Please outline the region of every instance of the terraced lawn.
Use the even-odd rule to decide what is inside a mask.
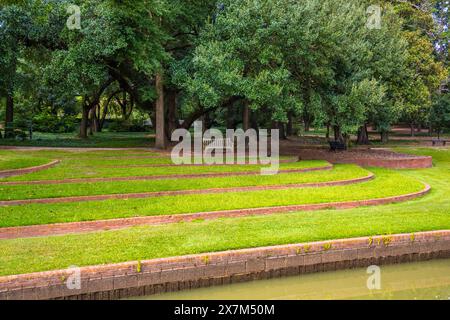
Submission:
[[[120,150],[115,151],[85,152],[51,151],[46,151],[33,151],[29,152],[29,156],[47,157],[46,163],[57,159],[62,162],[54,167],[46,170],[0,180],[1,181],[55,180],[93,178],[111,178],[120,177],[143,176],[175,175],[184,174],[217,173],[235,172],[258,171],[263,167],[268,167],[261,165],[238,165],[196,166],[145,167],[136,167],[136,165],[144,165],[173,164],[169,155],[162,155],[152,152],[147,152],[143,150],[128,151]],[[280,163],[280,170],[303,169],[317,167],[324,167],[330,164],[325,161],[303,161],[292,163]],[[17,154],[23,153],[23,151],[8,151]],[[281,159],[289,159],[285,157]]]
[[[90,221],[107,219],[178,214],[265,207],[336,202],[391,197],[420,191],[424,189],[424,184],[415,179],[407,177],[392,171],[381,169],[372,169],[377,178],[373,181],[352,185],[306,189],[270,190],[246,192],[230,192],[223,194],[210,194],[167,196],[145,199],[115,200],[98,201],[74,203],[46,204],[33,204],[20,206],[0,207],[0,227],[20,226],[83,221]]]
[[[372,181],[348,186],[305,189],[249,192],[191,196],[176,196],[137,200],[120,201],[116,200],[73,204],[33,205],[0,208],[0,225],[9,226],[98,219],[107,219],[115,217],[170,214],[177,213],[305,203],[314,203],[385,197],[417,191],[423,189],[423,182],[429,183],[433,188],[431,194],[416,200],[398,204],[345,210],[328,210],[239,218],[233,218],[146,227],[137,227],[116,231],[105,231],[86,234],[10,240],[0,240],[0,275],[7,275],[66,268],[72,265],[82,266],[201,253],[253,247],[363,236],[384,235],[399,233],[450,229],[450,149],[428,149],[402,149],[410,153],[434,156],[436,167],[428,169],[395,171],[371,168],[377,178]]]
[[[87,234],[26,239],[4,240],[0,241],[0,275],[18,274],[49,270],[65,269],[73,265],[84,266],[142,260],[191,254],[204,253],[256,247],[375,235],[381,235],[446,229],[450,229],[449,206],[444,207],[448,212],[441,210],[426,214],[417,210],[411,212],[405,211],[418,206],[409,204],[403,205],[398,204],[368,209],[364,208],[339,211],[329,210],[314,212],[306,212],[272,216],[225,219],[149,227],[136,227],[118,231],[110,231]]]
[[[12,177],[2,181],[19,181],[42,180],[55,180],[89,178],[105,178],[126,177],[172,175],[198,174],[213,173],[230,173],[251,171],[258,172],[263,167],[268,166],[252,165],[234,165],[230,166],[226,165],[219,165],[215,166],[208,166],[204,167],[198,166],[153,167],[138,168],[134,167],[126,168],[106,168],[102,167],[72,168],[74,170],[69,170],[64,166],[57,166],[47,170],[28,174],[28,175]],[[330,164],[324,161],[303,161],[298,163],[280,164],[280,171],[324,167]]]
[[[13,200],[34,199],[67,197],[96,195],[141,193],[167,191],[194,190],[213,188],[221,188],[282,185],[296,184],[317,183],[332,181],[340,181],[361,178],[368,176],[370,172],[355,165],[336,165],[332,171],[319,171],[311,172],[282,174],[271,176],[256,175],[243,177],[232,176],[226,177],[187,179],[145,181],[119,181],[84,183],[74,183],[55,185],[42,185],[37,188],[35,185],[0,185],[0,201]]]

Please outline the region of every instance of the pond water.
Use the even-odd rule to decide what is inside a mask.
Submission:
[[[367,273],[368,269],[359,269],[320,273],[242,283],[171,293],[162,294],[141,298],[151,300],[155,299],[174,300],[249,300],[253,299],[270,300],[350,299],[402,299],[450,300],[450,260],[436,260],[432,261],[405,264],[382,266],[380,270],[381,290],[369,290],[367,284],[368,280],[371,275]]]

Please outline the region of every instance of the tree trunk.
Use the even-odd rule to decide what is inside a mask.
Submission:
[[[247,101],[246,103],[245,101],[243,112],[243,130],[246,131],[250,129],[250,112]]]
[[[122,97],[122,105],[123,120],[126,121],[128,120],[127,107],[127,95],[126,91],[124,91]]]
[[[234,114],[234,105],[233,103],[229,103],[226,107],[227,107],[227,129],[235,129]]]
[[[256,130],[258,133],[259,129],[258,120],[256,113],[251,113],[250,116],[250,126],[251,128]]]
[[[88,138],[88,134],[87,134],[89,118],[90,107],[87,105],[83,105],[82,112],[82,119],[80,124],[80,128],[79,137],[83,139],[87,139]]]
[[[207,114],[205,114],[197,121],[201,121],[202,123],[202,130],[203,136],[207,130],[207,118],[206,120]]]
[[[308,119],[304,119],[304,130],[305,132],[309,132],[310,130],[310,120]]]
[[[343,135],[343,137],[342,141],[345,145],[347,149],[348,148],[350,144],[350,135],[347,134]]]
[[[101,104],[98,104],[96,108],[94,110],[96,123],[95,121],[96,131],[97,132],[102,132],[102,126],[100,122],[101,120]]]
[[[362,145],[367,145],[369,144],[369,140],[367,124],[365,124],[359,128],[358,133],[357,144]]]
[[[102,111],[100,107],[99,108],[99,119],[98,124],[99,128],[98,128],[101,133],[104,127],[105,122],[108,111],[108,104],[105,104]]]
[[[165,149],[166,147],[165,121],[164,94],[163,77],[161,72],[156,73],[156,89],[158,96],[156,103],[155,110],[156,131],[156,135],[155,148],[160,149]]]
[[[153,111],[149,114],[152,124],[152,127],[155,131],[156,129],[156,115],[155,111]],[[153,109],[156,109],[156,105],[155,105]]]
[[[14,114],[14,100],[12,94],[8,93],[6,100],[6,104],[5,125],[5,138],[14,138],[14,130],[13,126]]]
[[[330,130],[331,132],[330,124],[327,124],[327,126],[326,139],[329,140],[330,138]]]
[[[204,131],[206,131],[210,129],[211,129],[212,125],[213,125],[212,122],[211,118],[209,113],[206,113],[203,118],[203,127]]]
[[[389,133],[386,131],[384,131],[380,133],[381,137],[381,142],[384,143],[388,143],[389,139]]]
[[[94,106],[90,111],[90,130],[89,134],[92,135],[97,132],[98,132],[98,126],[99,128],[97,114],[96,109],[97,111],[97,106]]]
[[[343,134],[342,136],[341,130],[339,126],[335,125],[334,127],[333,125],[334,135],[335,141],[338,141],[342,143],[346,142],[344,140]]]
[[[167,93],[167,115],[166,134],[168,139],[171,140],[172,133],[178,128],[177,107],[177,91],[173,90],[168,90]]]
[[[278,127],[280,131],[280,137],[282,140],[286,140],[287,138],[286,133],[285,124],[281,122],[278,122]]]
[[[415,137],[415,127],[414,123],[411,123],[410,125],[411,133],[411,137]]]
[[[293,134],[293,118],[292,114],[289,114],[288,117],[287,129],[286,130],[287,136],[292,136]]]
[[[83,139],[85,139],[88,137],[87,132],[89,125],[89,115],[91,110],[95,108],[100,102],[100,99],[103,93],[114,80],[110,78],[103,84],[95,94],[90,102],[89,102],[87,97],[84,98],[82,110],[82,120],[80,126],[80,130],[79,137]]]

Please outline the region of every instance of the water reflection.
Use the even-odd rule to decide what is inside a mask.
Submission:
[[[198,299],[207,300],[248,300],[253,299],[270,300],[274,299],[291,300],[326,299],[407,299],[430,300],[450,300],[450,260],[436,260],[427,262],[385,266],[381,266],[381,290],[368,290],[367,281],[370,275],[364,269],[346,270],[334,272],[312,274],[235,284],[224,286],[197,289],[195,290],[163,294],[147,297],[143,299],[171,299],[194,300]]]

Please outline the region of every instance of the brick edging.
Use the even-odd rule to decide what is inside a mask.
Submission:
[[[275,190],[295,189],[304,188],[313,188],[337,186],[342,186],[370,181],[376,176],[372,173],[367,176],[359,178],[345,180],[314,183],[294,184],[266,186],[233,187],[227,188],[216,188],[192,190],[165,191],[141,193],[115,194],[103,195],[66,197],[54,198],[29,199],[23,200],[12,200],[0,201],[0,207],[5,206],[14,206],[32,204],[70,203],[75,202],[80,202],[99,201],[119,199],[141,199],[157,197],[181,195],[211,194],[215,194],[227,192],[241,192],[252,191]]]
[[[333,164],[348,163],[354,164],[365,167],[380,167],[392,169],[416,169],[429,168],[433,167],[433,158],[430,156],[425,156],[409,155],[390,150],[391,156],[370,156],[362,157],[357,153],[347,152],[337,153],[326,151],[327,149],[323,148],[312,150],[314,149],[307,149],[301,150],[301,159],[306,160],[325,160]],[[382,151],[379,149],[370,149],[375,153]],[[297,151],[292,152],[291,154],[299,152]],[[311,150],[311,152],[305,152]]]
[[[16,169],[10,170],[0,171],[0,178],[6,178],[14,176],[22,175],[35,172],[44,170],[52,167],[60,163],[60,160],[55,160],[51,162],[43,165],[25,168]]]
[[[161,175],[149,176],[118,177],[108,178],[82,178],[76,179],[54,180],[23,181],[12,181],[0,182],[0,185],[51,185],[60,184],[83,183],[103,182],[124,181],[158,180],[167,180],[189,178],[193,179],[196,178],[221,177],[242,176],[261,175],[261,169],[256,171],[233,172],[213,173],[189,174]],[[335,167],[332,165],[328,165],[326,166],[296,169],[279,170],[278,174],[293,173],[301,173],[308,172],[332,170]]]
[[[394,169],[422,169],[429,168],[433,167],[433,157],[414,157],[416,158],[382,159],[355,159],[354,162],[356,164],[365,167],[380,167]]]
[[[81,289],[69,290],[65,282],[73,274],[73,270],[61,270],[28,274],[0,277],[0,300],[49,299],[114,299],[201,287],[297,274],[363,267],[375,264],[379,265],[450,257],[450,230],[435,231],[334,240],[227,251],[121,263],[80,268]]]
[[[0,239],[11,239],[33,237],[72,234],[111,230],[118,230],[136,226],[168,224],[182,222],[188,222],[200,219],[207,220],[211,220],[221,218],[231,218],[261,215],[268,215],[301,211],[313,211],[325,209],[346,209],[364,206],[372,206],[402,202],[418,198],[428,193],[431,189],[430,185],[425,185],[425,188],[421,191],[414,193],[398,196],[376,199],[363,200],[344,202],[297,205],[234,210],[172,215],[128,218],[91,221],[29,226],[0,228]]]

